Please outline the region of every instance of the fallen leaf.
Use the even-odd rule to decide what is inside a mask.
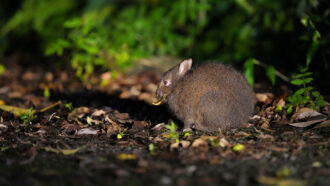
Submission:
[[[5,111],[10,112],[17,116],[20,116],[25,114],[31,111],[29,110],[31,109],[29,109],[18,107],[7,105],[0,105],[0,109]],[[36,111],[37,110],[33,110],[32,113],[35,113]]]
[[[282,108],[286,107],[285,106],[285,101],[282,97],[278,102],[276,106]]]
[[[89,125],[94,125],[92,124],[98,125],[102,122],[101,121],[92,119],[92,118],[88,116],[86,120]]]
[[[321,119],[302,122],[293,123],[289,123],[289,125],[296,127],[302,128],[307,127],[312,125],[326,120],[326,118]]]
[[[327,121],[323,121],[323,122],[319,124],[315,127],[313,128],[321,128],[326,127],[330,127],[330,120],[325,120]]]
[[[322,114],[310,108],[302,108],[300,109],[292,116],[290,121],[292,122],[293,121],[306,119],[318,116],[322,116]]]
[[[77,131],[77,135],[95,135],[99,132],[98,131],[92,128],[85,128],[81,129]]]
[[[135,154],[121,153],[123,154],[119,154],[115,157],[119,160],[136,160],[137,158],[136,154]]]
[[[236,137],[246,137],[251,136],[251,134],[244,132],[239,132],[234,135]]]
[[[92,114],[92,116],[98,117],[99,116],[104,115],[107,113],[105,111],[100,109],[96,109]]]
[[[48,152],[53,152],[57,154],[62,153],[64,155],[71,155],[76,153],[84,147],[80,147],[75,149],[57,149],[50,147],[44,147],[44,149]]]
[[[255,95],[257,102],[265,103],[266,104],[270,104],[272,101],[274,97],[275,96],[271,93],[256,93]]]
[[[228,147],[232,146],[231,145],[225,138],[221,138],[219,141],[219,146],[223,148]]]
[[[193,141],[195,142],[192,143],[192,147],[207,146],[208,144],[206,141],[200,138],[197,139]]]
[[[308,184],[304,181],[296,179],[282,178],[278,178],[263,176],[261,176],[257,178],[257,181],[261,184],[265,185],[280,186],[304,186]]]
[[[271,146],[266,146],[267,149],[278,152],[286,152],[290,150],[291,149],[283,147]]]

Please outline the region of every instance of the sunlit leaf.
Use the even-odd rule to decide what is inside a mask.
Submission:
[[[272,66],[268,66],[266,69],[266,73],[272,84],[273,86],[275,84],[276,76],[276,71],[274,67]]]

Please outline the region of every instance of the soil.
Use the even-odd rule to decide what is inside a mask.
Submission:
[[[113,79],[109,73],[95,74],[85,83],[76,78],[72,70],[38,66],[34,67],[8,63],[6,72],[0,76],[0,100],[2,105],[8,105],[26,109],[33,108],[37,111],[31,119],[25,119],[21,116],[16,115],[11,111],[0,110],[0,185],[181,185],[309,185],[328,185],[330,181],[330,124],[318,122],[302,127],[290,126],[291,121],[284,111],[274,111],[281,99],[281,95],[261,101],[256,106],[256,112],[247,125],[239,129],[209,133],[194,131],[187,135],[180,131],[181,123],[163,106],[157,107],[151,105],[156,85],[161,75],[151,71],[129,76],[121,75]],[[324,121],[329,121],[329,113],[326,109],[321,111]],[[180,127],[172,132],[168,129],[172,121]],[[60,101],[58,105],[43,110],[41,109]],[[179,134],[178,138],[172,137]]]

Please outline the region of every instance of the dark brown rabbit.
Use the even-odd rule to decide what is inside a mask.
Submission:
[[[225,129],[238,127],[248,121],[248,117],[254,112],[254,103],[255,97],[253,92],[243,75],[227,65],[208,63],[191,70],[192,60],[188,59],[167,71],[163,76],[158,86],[156,93],[158,100],[154,105],[157,105],[166,102],[175,115],[184,123],[184,131],[193,127],[200,130],[207,131],[214,131],[219,129]]]

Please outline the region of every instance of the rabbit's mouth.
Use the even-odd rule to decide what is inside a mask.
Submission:
[[[153,105],[157,106],[162,104],[166,101],[166,97],[168,96],[163,96],[161,97],[157,97],[157,100],[153,102],[152,101],[152,105]]]

